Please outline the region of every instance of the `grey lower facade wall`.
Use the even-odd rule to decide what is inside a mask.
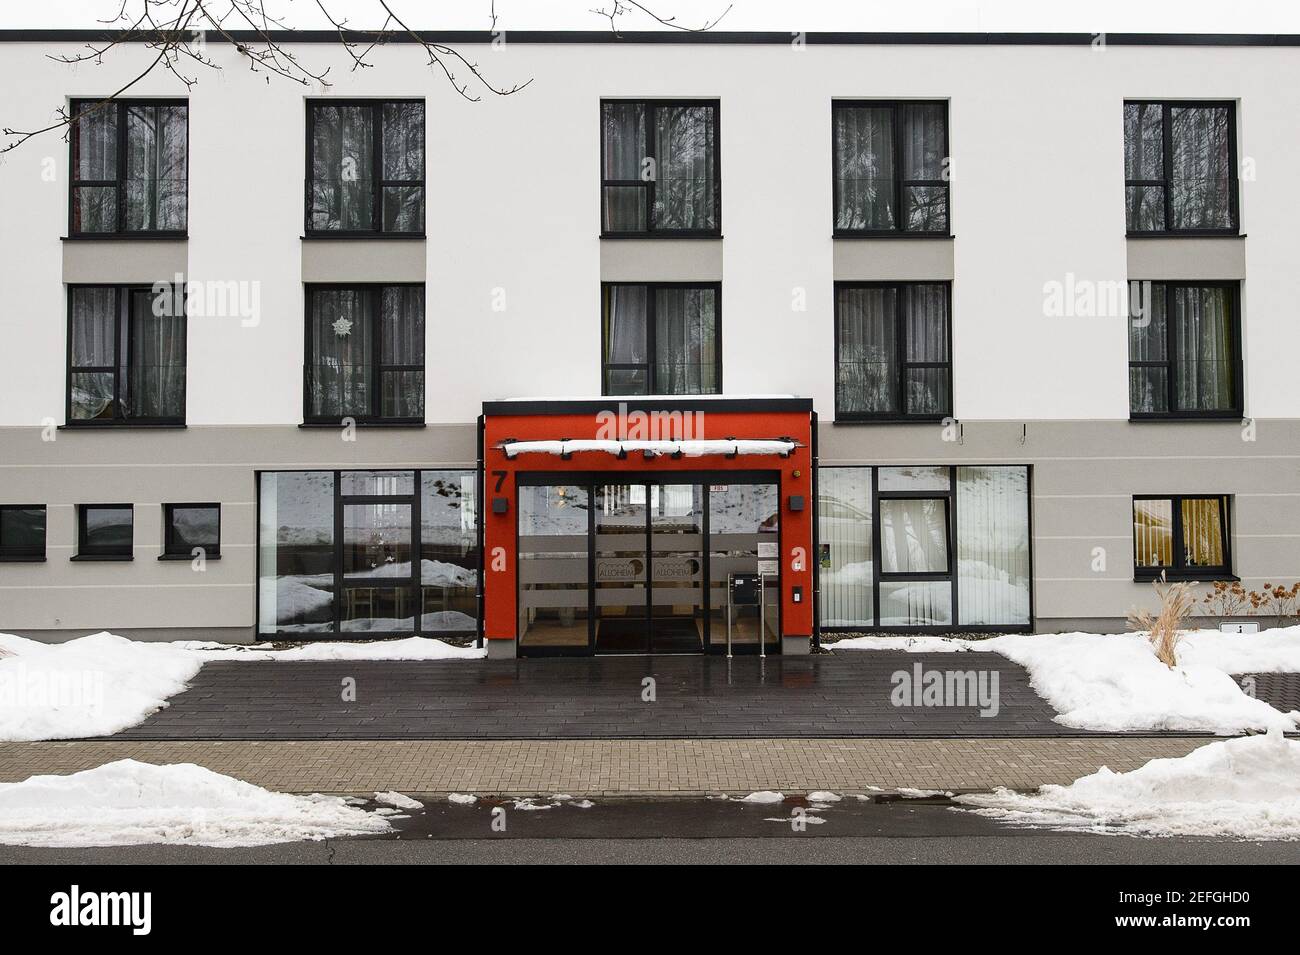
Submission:
[[[0,428],[0,503],[47,505],[46,561],[42,563],[0,563],[0,631],[54,642],[105,629],[137,639],[206,639],[243,643],[255,638],[257,513],[255,476],[259,470],[310,470],[420,467],[474,468],[477,455],[477,425],[472,423],[407,429],[361,428],[349,433],[337,428],[191,426],[185,429],[61,430],[52,433],[39,428]],[[163,503],[221,503],[221,557],[196,570],[189,561],[159,561],[163,543]],[[129,503],[134,505],[134,560],[127,562],[71,561],[76,551],[76,504]]]
[[[43,563],[0,563],[0,631],[56,641],[106,628],[139,639],[210,639],[234,643],[255,638],[256,474],[259,470],[473,467],[476,461],[477,426],[467,423],[404,429],[359,429],[354,434],[330,428],[193,426],[178,430],[56,431],[33,428],[0,428],[0,503],[47,505],[47,560]],[[1121,629],[1129,608],[1152,604],[1151,587],[1132,578],[1131,501],[1134,494],[1231,494],[1233,567],[1248,588],[1300,578],[1300,420],[1254,420],[1252,441],[1239,423],[1132,423],[1125,421],[967,421],[944,430],[938,425],[819,425],[820,466],[952,464],[1026,464],[1032,468],[1033,602],[1036,630]],[[222,557],[198,571],[187,561],[162,561],[162,503],[219,502],[222,506]],[[134,561],[114,563],[70,561],[76,547],[76,504],[129,502],[135,506]]]
[[[822,424],[819,429],[820,465],[1019,464],[1031,466],[1031,514],[1034,628],[1041,631],[1122,630],[1130,608],[1155,605],[1151,584],[1133,580],[1132,496],[1144,494],[1231,494],[1231,538],[1233,569],[1248,589],[1300,579],[1300,419],[1256,419],[1248,430],[1239,422],[1023,421],[967,421],[944,428],[939,425],[876,425]]]

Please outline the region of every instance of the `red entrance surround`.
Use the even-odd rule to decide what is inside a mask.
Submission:
[[[485,402],[483,409],[483,500],[484,633],[491,656],[512,656],[517,632],[518,475],[527,472],[608,472],[614,479],[621,471],[681,476],[708,471],[771,471],[780,489],[782,637],[786,652],[805,652],[813,630],[813,415],[811,398],[737,398],[720,396],[711,398],[638,398],[546,399]],[[507,446],[516,442],[556,442],[567,439],[627,442],[623,458],[616,454],[617,445],[601,445],[602,450],[576,450],[562,454],[558,447],[507,454]],[[794,445],[785,455],[771,453],[773,445],[719,445],[724,439],[765,442],[787,439]],[[641,450],[643,441],[688,442],[677,447],[656,445],[648,452]]]

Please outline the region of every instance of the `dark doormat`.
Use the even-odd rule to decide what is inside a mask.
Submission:
[[[645,618],[615,619],[601,620],[598,624],[596,646],[596,654],[626,653],[702,653],[702,644],[698,629],[693,619],[685,618],[654,618],[653,623],[653,641],[647,641],[647,626]]]

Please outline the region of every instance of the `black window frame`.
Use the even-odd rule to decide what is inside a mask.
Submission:
[[[203,548],[203,559],[208,560],[220,559],[221,523],[221,506],[219,502],[199,502],[195,503],[179,502],[177,503],[163,503],[163,550],[159,560],[190,560],[194,558],[191,547],[181,547],[176,539],[174,521],[174,510],[178,508],[197,509],[203,508],[215,510],[217,514],[217,540],[212,548]]]
[[[71,560],[94,561],[130,561],[134,559],[134,505],[117,503],[77,504],[77,549]],[[93,510],[124,510],[129,514],[132,539],[126,550],[119,550],[87,546],[87,512]]]
[[[138,417],[122,414],[129,380],[131,331],[131,298],[133,293],[144,291],[157,295],[157,285],[96,283],[71,283],[66,286],[66,312],[65,411],[63,428],[185,427],[188,402],[188,312],[185,308],[184,288],[166,282],[168,293],[184,312],[182,355],[184,378],[181,413],[176,416]],[[111,366],[73,364],[74,289],[112,289],[115,295],[114,322],[115,363]],[[112,373],[114,382],[113,418],[77,419],[72,418],[72,376],[77,373],[98,374]]]
[[[1162,367],[1166,369],[1167,393],[1167,411],[1151,412],[1137,412],[1133,410],[1131,382],[1129,396],[1129,421],[1212,420],[1240,420],[1244,413],[1244,370],[1241,310],[1241,282],[1237,280],[1131,280],[1128,288],[1130,305],[1133,301],[1133,284],[1165,288],[1166,315],[1165,356],[1163,361],[1133,360],[1131,350],[1132,329],[1127,329],[1126,345],[1129,349],[1128,367],[1130,383],[1133,368]],[[1232,325],[1229,341],[1232,349],[1232,367],[1233,373],[1232,408],[1216,410],[1176,410],[1177,383],[1175,373],[1174,349],[1175,327],[1170,291],[1179,288],[1222,288],[1228,292],[1230,321]]]
[[[1233,497],[1229,494],[1182,493],[1178,494],[1136,494],[1132,496],[1130,517],[1135,529],[1129,537],[1132,548],[1133,579],[1138,582],[1146,582],[1163,578],[1167,580],[1197,582],[1240,579],[1233,574],[1231,503]],[[1186,500],[1216,500],[1219,504],[1220,537],[1223,543],[1224,564],[1215,566],[1203,565],[1187,566],[1183,534],[1182,503]],[[1169,501],[1171,508],[1171,531],[1173,564],[1169,567],[1145,567],[1137,564],[1136,527],[1136,506],[1138,501]]]
[[[1236,100],[1189,100],[1125,99],[1122,106],[1156,106],[1161,108],[1162,176],[1160,180],[1137,179],[1131,180],[1125,174],[1125,228],[1127,237],[1230,237],[1240,235],[1240,183]],[[1226,108],[1229,112],[1229,142],[1231,153],[1229,188],[1229,207],[1232,221],[1230,226],[1220,229],[1176,229],[1172,227],[1172,167],[1173,161],[1171,111],[1173,107],[1184,108]],[[1134,230],[1129,227],[1127,212],[1127,192],[1130,187],[1156,187],[1164,189],[1164,229]],[[1127,164],[1127,152],[1124,159]]]
[[[721,100],[716,98],[656,98],[601,98],[599,106],[601,120],[599,132],[600,226],[599,234],[602,239],[635,238],[722,238],[722,168],[720,154],[721,143],[720,128]],[[653,156],[655,147],[655,110],[667,107],[710,107],[713,111],[713,157],[714,179],[713,199],[716,224],[711,230],[655,228],[654,217],[656,180],[605,179],[605,138],[603,124],[603,116],[606,105],[638,105],[643,106],[645,147],[647,157]],[[608,187],[638,187],[646,191],[646,230],[609,232],[605,227],[605,192]]]
[[[0,562],[44,562],[46,558],[46,550],[48,542],[48,507],[44,504],[0,504],[0,530],[2,530],[6,512],[39,510],[42,515],[42,537],[39,549],[35,548],[6,547],[0,534]]]
[[[663,394],[656,387],[656,319],[657,289],[678,289],[713,290],[715,303],[714,318],[714,370],[716,391],[701,393],[711,395],[724,394],[722,352],[723,346],[722,291],[720,282],[656,282],[610,281],[600,283],[600,332],[601,396],[624,396],[609,390],[609,371],[645,369],[647,374],[647,395]],[[646,349],[647,361],[643,363],[610,363],[606,361],[608,350],[608,317],[607,312],[608,290],[615,287],[646,288]]]
[[[100,100],[85,98],[74,98],[69,101],[69,112],[73,119],[69,136],[68,237],[77,239],[116,238],[172,238],[183,239],[188,237],[190,167],[190,131],[189,100],[185,98],[163,97],[159,98],[129,98]],[[186,116],[186,227],[178,230],[132,230],[125,228],[126,216],[126,204],[127,112],[130,107],[184,107]],[[77,140],[81,131],[79,111],[88,107],[93,109],[116,110],[116,177],[112,180],[81,180],[77,178]],[[84,232],[75,228],[76,190],[80,187],[114,187],[116,191],[116,228],[111,231]]]
[[[336,282],[332,283],[304,283],[303,425],[341,427],[349,418],[358,426],[424,427],[426,423],[427,402],[423,401],[421,417],[394,417],[375,414],[362,416],[344,414],[340,417],[312,414],[312,318],[313,294],[318,291],[373,291],[369,320],[374,342],[372,358],[371,408],[381,408],[383,373],[420,371],[427,397],[428,371],[427,283],[423,282]],[[381,315],[383,292],[387,288],[419,288],[424,291],[422,323],[424,327],[422,361],[419,365],[409,364],[395,365],[382,363],[382,328]]]
[[[336,238],[349,239],[370,238],[419,240],[427,238],[429,203],[427,183],[428,173],[428,113],[426,99],[418,97],[390,97],[386,98],[310,98],[306,100],[304,206],[304,238]],[[371,228],[367,230],[321,230],[312,228],[313,147],[316,107],[370,107],[374,113],[372,124],[372,168],[375,172],[372,184]],[[425,167],[419,180],[387,180],[383,178],[383,107],[387,105],[419,103],[424,111],[425,133]],[[418,186],[423,190],[424,226],[419,232],[396,232],[383,230],[383,189],[389,186]]]
[[[952,237],[951,179],[929,180],[906,180],[902,177],[904,144],[899,133],[899,116],[901,108],[923,106],[942,107],[944,111],[944,158],[951,158],[950,143],[951,110],[949,100],[906,100],[836,99],[831,102],[832,191],[832,236],[838,238],[868,237],[873,238],[938,238],[947,239]],[[888,229],[841,229],[836,224],[840,198],[840,166],[835,137],[835,114],[839,109],[864,108],[890,109],[894,151],[893,160],[895,172],[894,191],[895,227]],[[903,220],[903,190],[908,187],[943,187],[946,230],[907,230],[901,227]]]
[[[834,282],[833,294],[834,358],[832,382],[835,390],[835,421],[850,423],[923,423],[941,422],[954,416],[955,397],[953,378],[953,325],[951,280],[863,281],[846,280]],[[845,290],[870,288],[894,289],[896,293],[895,330],[898,375],[896,386],[897,412],[848,412],[841,409],[839,379],[841,341],[840,334],[840,292]],[[903,289],[909,286],[923,286],[940,285],[945,288],[947,327],[947,348],[948,360],[944,362],[918,362],[906,360],[907,341]],[[906,371],[911,368],[947,368],[949,405],[946,410],[938,413],[910,414],[906,412]]]

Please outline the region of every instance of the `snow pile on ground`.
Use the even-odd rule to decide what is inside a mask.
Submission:
[[[310,643],[284,650],[278,650],[203,641],[179,641],[174,645],[194,652],[199,661],[228,660],[255,662],[388,661],[416,661],[485,658],[486,648],[458,647],[434,638],[410,637],[402,639],[358,643],[333,641]]]
[[[403,810],[415,810],[424,808],[422,803],[397,791],[388,791],[384,792],[375,792],[374,797],[376,802],[388,806]]]
[[[783,793],[765,790],[751,793],[738,800],[745,803],[758,804],[769,804],[782,802],[785,798]]]
[[[201,667],[201,660],[192,653],[168,643],[132,641],[105,631],[59,644],[48,644],[0,633],[0,703],[0,741],[22,741],[107,736],[138,723],[163,706],[169,697],[183,690]]]
[[[157,843],[235,847],[388,832],[391,826],[385,818],[354,807],[341,797],[314,795],[305,796],[273,792],[192,764],[153,765],[132,760],[122,760],[67,776],[36,776],[19,783],[0,784],[0,844],[55,847],[110,846]]]
[[[1027,668],[1033,688],[1059,712],[1056,721],[1066,726],[1097,731],[1160,731],[1207,732],[1223,735],[1270,729],[1294,731],[1300,721],[1300,713],[1284,714],[1260,700],[1247,696],[1229,674],[1300,671],[1300,627],[1289,627],[1252,635],[1224,634],[1214,631],[1189,631],[1180,643],[1180,666],[1172,670],[1160,663],[1144,633],[1105,634],[1081,633],[1007,635],[981,640],[940,637],[862,637],[840,641],[831,646],[849,650],[903,650],[911,652],[996,652]]]
[[[1092,832],[1155,836],[1204,836],[1259,840],[1300,840],[1300,743],[1272,730],[1269,734],[1210,743],[1179,759],[1156,759],[1129,773],[1116,773],[1104,768],[1067,786],[1047,785],[1036,794],[1022,795],[1001,788],[992,794],[958,796],[955,801],[974,808],[976,812],[1011,824]]]
[[[1008,635],[983,642],[986,647],[1002,654],[1029,670],[1033,688],[1058,711],[1057,721],[1067,726],[1100,731],[1152,730],[1235,734],[1251,730],[1296,730],[1296,719],[1246,695],[1225,670],[1192,661],[1196,655],[1187,652],[1174,670],[1159,662],[1144,633],[1106,635],[1071,633],[1050,635]],[[1238,635],[1243,642],[1254,637]]]

